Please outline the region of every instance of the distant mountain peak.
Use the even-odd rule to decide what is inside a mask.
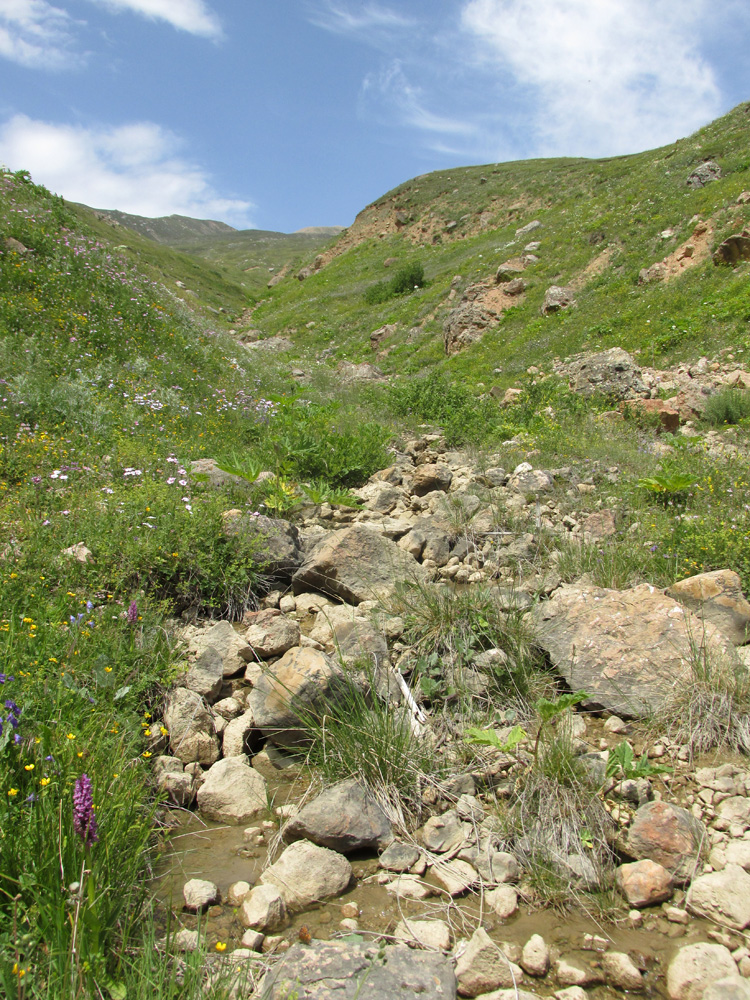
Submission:
[[[119,225],[136,232],[146,238],[162,244],[169,244],[236,232],[237,230],[225,223],[213,220],[200,220],[176,214],[165,217],[150,218],[134,215],[117,210],[92,209],[98,217],[115,225]]]

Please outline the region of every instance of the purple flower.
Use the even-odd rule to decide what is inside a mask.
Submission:
[[[81,839],[87,848],[98,842],[97,823],[93,808],[93,799],[91,782],[85,772],[76,781],[73,794],[73,816],[75,832]]]
[[[130,604],[127,613],[127,622],[132,625],[137,624],[138,618],[138,608],[137,603],[134,599]]]
[[[0,684],[3,684],[7,682],[14,682],[14,676],[5,674],[0,672]]]

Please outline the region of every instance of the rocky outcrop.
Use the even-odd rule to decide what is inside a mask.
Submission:
[[[703,187],[712,182],[719,180],[722,176],[722,172],[719,164],[714,161],[709,160],[702,163],[691,172],[686,181],[687,186],[694,189],[698,189]]]
[[[624,400],[639,396],[648,396],[649,390],[642,378],[642,370],[630,355],[620,348],[612,348],[606,351],[580,354],[568,360],[563,369],[568,375],[570,387],[573,391],[587,397],[599,393],[616,400]]]

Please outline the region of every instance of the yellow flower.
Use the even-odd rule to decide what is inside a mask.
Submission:
[[[109,667],[105,667],[104,669],[106,673],[111,673],[113,668]]]
[[[45,786],[49,784],[51,780],[49,777],[43,777],[40,781],[41,786]]]
[[[81,759],[84,755],[84,753],[85,752],[81,751],[77,753],[77,757]]]
[[[58,663],[58,661],[57,659],[53,657],[49,657],[49,662]]]
[[[32,762],[32,764],[25,765],[24,768],[27,771],[32,771],[35,766]]]
[[[141,755],[145,758],[149,758],[152,756],[151,752],[147,751],[146,751]]]
[[[8,792],[7,793],[9,797],[15,797],[18,793],[18,789],[14,788],[10,788]]]
[[[146,737],[151,737],[152,735],[151,730],[149,729],[145,729],[142,734]]]
[[[216,942],[215,947],[216,951],[219,952],[223,952],[227,949],[227,944],[224,942]]]
[[[72,740],[76,738],[74,733],[68,733],[66,737],[67,739]]]
[[[168,734],[168,730],[162,724],[160,727],[160,732],[162,736],[167,736]]]
[[[14,963],[12,971],[14,975],[18,976],[19,979],[25,976],[27,970],[23,969],[24,968],[19,967],[18,962]]]
[[[144,713],[144,717],[145,719],[149,719],[152,717],[151,713],[147,712]]]

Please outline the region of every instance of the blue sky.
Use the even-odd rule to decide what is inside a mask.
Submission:
[[[150,216],[176,213],[223,220],[233,225],[290,231],[309,225],[347,225],[368,202],[416,174],[447,167],[539,156],[604,156],[652,148],[685,135],[750,97],[750,2],[741,0],[545,0],[93,0],[0,0],[0,161],[12,169],[29,169],[35,179],[71,200]]]

